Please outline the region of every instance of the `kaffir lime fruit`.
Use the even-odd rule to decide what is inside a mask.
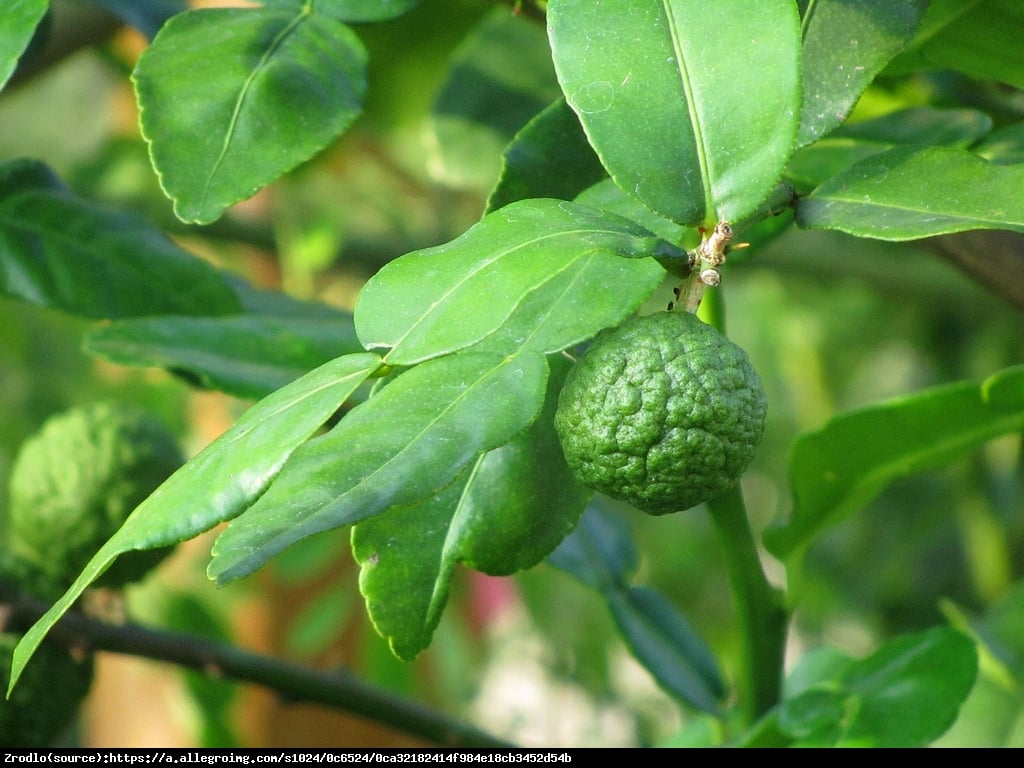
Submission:
[[[80,703],[89,690],[93,675],[92,656],[71,653],[68,649],[49,641],[43,642],[25,669],[9,700],[2,698],[9,684],[13,650],[20,637],[17,633],[0,631],[0,747],[51,747],[54,741],[75,718]],[[4,602],[17,600],[23,597],[49,599],[56,588],[28,562],[3,548],[0,552],[0,597]]]
[[[568,464],[582,484],[631,504],[647,513],[658,515],[687,509],[714,498],[735,485],[754,456],[762,436],[766,413],[766,399],[760,379],[743,350],[690,312],[662,312],[631,319],[598,335],[570,373],[561,392],[555,423]]]
[[[55,741],[74,721],[81,703],[89,691],[93,677],[93,660],[90,655],[80,659],[65,648],[50,642],[43,642],[25,668],[9,699],[0,699],[0,747],[9,748],[15,747],[30,748],[53,746]],[[0,684],[5,692],[10,679],[12,654],[20,636],[13,633],[0,633]]]
[[[9,548],[66,584],[76,577],[103,543],[117,531],[134,508],[184,462],[175,437],[162,423],[141,409],[119,403],[98,403],[69,410],[53,417],[22,445],[11,469],[6,537]],[[142,577],[170,552],[171,548],[131,552],[119,558],[96,584],[117,588]]]

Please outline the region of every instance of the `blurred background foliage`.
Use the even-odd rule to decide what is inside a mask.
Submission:
[[[0,93],[0,158],[41,158],[81,196],[142,212],[194,252],[262,286],[350,309],[362,282],[392,257],[457,237],[482,214],[505,141],[557,94],[542,26],[486,0],[426,0],[396,21],[357,28],[370,53],[370,91],[364,115],[334,146],[210,226],[185,226],[175,219],[149,164],[127,75],[146,40],[125,28]],[[510,580],[460,572],[433,646],[411,665],[395,660],[366,620],[344,531],[308,539],[247,581],[216,591],[204,576],[209,539],[191,541],[127,597],[129,615],[137,621],[241,645],[319,667],[345,666],[375,683],[468,719],[523,745],[639,745],[699,738],[708,721],[689,717],[629,658],[599,597],[553,568],[544,565]],[[771,410],[764,445],[742,484],[756,532],[788,514],[787,453],[795,438],[840,411],[937,384],[985,376],[1024,359],[1023,315],[920,244],[886,244],[789,228],[730,259],[724,293],[729,335],[748,351],[766,386]],[[1016,642],[1017,680],[1024,665],[1024,506],[1020,437],[997,440],[966,461],[897,483],[811,548],[791,635],[792,656],[825,642],[860,655],[895,633],[933,626],[951,616],[988,616],[1003,642]],[[88,746],[286,746],[405,745],[410,739],[345,715],[275,700],[269,693],[136,659],[101,655],[96,685],[71,742]],[[6,299],[0,304],[0,486],[19,446],[50,414],[107,396],[141,404],[172,425],[192,454],[228,427],[249,403],[190,388],[163,371],[119,368],[83,354],[79,342],[89,323]],[[668,520],[649,518],[622,509],[643,556],[635,582],[658,588],[684,610],[730,670],[736,642],[729,588],[711,527],[700,510]],[[946,744],[1024,744],[1024,701],[998,664],[989,664]],[[854,121],[902,107],[966,105],[965,80],[948,72],[910,72],[880,78],[859,103]],[[971,96],[1005,124],[1024,117],[1020,91],[994,89]],[[650,300],[661,306],[671,295],[668,284]]]

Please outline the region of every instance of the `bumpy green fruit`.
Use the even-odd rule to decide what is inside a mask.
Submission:
[[[51,418],[38,433],[24,443],[15,460],[10,476],[10,500],[6,530],[7,543],[13,550],[66,584],[77,575],[101,545],[119,529],[132,510],[184,462],[175,438],[164,425],[141,409],[117,403],[97,403],[67,411]],[[105,586],[118,587],[140,578],[172,550],[166,549],[133,552],[119,558],[98,583]]]
[[[25,669],[9,700],[2,698],[9,683],[13,650],[20,636],[11,632],[0,632],[0,747],[49,747],[73,721],[82,700],[88,692],[93,678],[93,661],[91,656],[78,657],[60,645],[47,641],[42,644]],[[52,597],[56,587],[29,563],[12,554],[8,549],[0,552],[0,597],[5,601],[19,599],[22,595],[40,598]]]
[[[44,642],[30,660],[13,691],[10,699],[0,701],[0,747],[9,748],[17,747],[33,748],[50,746],[75,719],[80,705],[90,689],[93,677],[93,660],[91,656],[78,660],[69,650],[50,642]],[[10,679],[12,652],[21,636],[11,633],[0,633],[0,684],[5,692]]]
[[[631,319],[598,335],[570,373],[561,393],[555,423],[568,465],[582,483],[650,514],[663,514],[687,509],[712,499],[734,486],[752,459],[763,435],[767,404],[762,385],[744,350],[688,312],[662,312]]]

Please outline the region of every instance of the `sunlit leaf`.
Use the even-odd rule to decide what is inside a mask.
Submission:
[[[205,223],[217,219],[228,206],[252,196],[258,189],[307,160],[340,135],[359,114],[365,90],[366,51],[354,33],[339,21],[303,10],[294,12],[264,8],[226,8],[190,11],[171,18],[139,59],[133,77],[141,114],[140,123],[164,191],[174,202],[175,214],[184,221]]]
[[[546,353],[566,348],[625,318],[639,306],[662,280],[665,272],[654,259],[638,258],[676,250],[636,224],[600,210],[558,200],[540,199],[516,202],[493,212],[449,244],[408,254],[387,264],[362,288],[355,310],[356,331],[367,349],[390,348],[385,357],[390,364],[407,365],[476,344],[496,334],[488,348],[505,354],[525,348]]]
[[[996,436],[1024,429],[1024,367],[1008,369],[982,385],[970,382],[940,386],[880,404],[840,414],[818,431],[807,433],[796,442],[790,455],[789,470],[794,506],[790,519],[779,527],[765,531],[765,544],[771,552],[785,561],[804,549],[823,531],[873,500],[893,480],[944,465],[977,449]]]
[[[263,494],[293,451],[327,420],[380,364],[380,357],[368,352],[336,359],[264,399],[245,412],[232,427],[177,471],[133,512],[122,527],[99,550],[62,598],[26,633],[14,651],[9,691],[13,688],[24,667],[50,628],[119,555],[133,550],[158,548],[183,542],[239,514]]]
[[[518,133],[504,151],[502,168],[498,183],[492,191],[487,204],[488,213],[514,201],[531,198],[553,198],[571,200],[588,187],[606,177],[606,172],[588,142],[577,117],[563,99],[559,99],[541,112]]]
[[[239,302],[225,279],[213,267],[176,246],[160,230],[129,213],[107,209],[77,197],[67,190],[47,167],[34,161],[20,160],[0,165],[0,292],[37,305],[91,318],[118,318],[165,314],[218,315],[239,311]]]
[[[507,575],[537,564],[559,544],[576,524],[591,493],[577,484],[566,465],[553,425],[553,413],[569,362],[553,358],[544,412],[527,431],[505,445],[483,454],[439,494],[414,506],[394,509],[355,526],[352,533],[352,551],[361,568],[360,587],[372,622],[399,658],[411,659],[428,646],[447,599],[454,570],[459,563],[491,575]]]
[[[426,362],[399,375],[368,400],[352,410],[331,431],[310,441],[296,452],[267,493],[215,541],[209,572],[220,584],[251,573],[292,544],[312,534],[359,522],[394,507],[417,503],[444,488],[478,454],[508,442],[535,419],[543,401],[547,367],[543,357],[529,353],[506,357],[485,353],[467,352]]]
[[[823,184],[797,203],[797,223],[804,228],[832,229],[863,237],[899,241],[977,229],[998,229],[1024,231],[1024,198],[1019,194],[1024,182],[1024,165],[1006,166],[993,164],[965,150],[937,147],[906,146],[869,157]]]
[[[898,3],[887,0],[815,0],[803,21],[804,35],[802,54],[804,99],[801,122],[797,146],[806,146],[842,123],[848,116],[865,89],[892,58],[912,41],[929,5],[928,0],[904,0]]]
[[[5,85],[14,72],[20,58],[28,47],[49,6],[48,0],[7,0],[0,16],[0,90]]]
[[[750,3],[746,0],[723,0],[710,6],[699,0],[619,0],[597,3],[587,0],[549,0],[547,18],[556,71],[566,99],[577,113],[592,144],[617,185],[658,213],[682,225],[712,224],[718,219],[739,220],[757,208],[774,187],[791,153],[800,117],[800,27],[795,2]]]
[[[937,628],[915,634],[900,636],[886,643],[867,658],[860,660],[831,657],[827,665],[819,667],[817,672],[826,674],[816,680],[802,671],[804,690],[785,701],[777,710],[777,724],[793,738],[792,746],[820,747],[914,748],[928,746],[952,725],[976,678],[978,661],[974,642],[960,631],[948,628]]]

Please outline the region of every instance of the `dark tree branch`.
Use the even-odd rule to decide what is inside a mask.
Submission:
[[[229,645],[215,643],[193,636],[154,630],[131,624],[117,625],[101,622],[74,611],[67,613],[53,628],[47,637],[69,647],[86,651],[107,651],[172,663],[210,675],[260,685],[272,690],[288,701],[318,704],[354,714],[444,747],[492,747],[507,748],[513,745],[415,702],[369,685],[344,671],[318,671],[263,655],[251,653]],[[43,615],[49,606],[35,598],[15,597],[0,605],[0,621],[3,631],[24,631]]]

